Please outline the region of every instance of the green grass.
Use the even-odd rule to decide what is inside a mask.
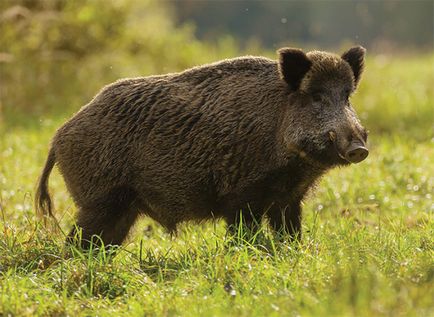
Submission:
[[[300,244],[277,242],[266,228],[252,240],[227,238],[223,222],[200,224],[184,224],[176,237],[171,237],[157,224],[146,218],[137,224],[128,241],[114,257],[100,253],[93,256],[63,246],[64,237],[50,222],[46,228],[36,219],[33,207],[34,187],[47,153],[50,138],[63,119],[45,120],[25,126],[8,125],[0,131],[0,316],[142,316],[146,315],[223,316],[434,316],[434,218],[434,172],[432,70],[433,56],[421,58],[370,60],[360,91],[353,99],[356,107],[370,131],[370,157],[361,164],[335,170],[326,175],[316,191],[306,201],[304,208],[303,239]],[[59,174],[56,170],[49,181],[62,230],[67,231],[73,222],[75,208]]]

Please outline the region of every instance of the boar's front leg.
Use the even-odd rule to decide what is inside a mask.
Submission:
[[[261,224],[261,220],[262,216],[254,212],[250,207],[246,207],[245,210],[240,210],[240,211],[227,214],[225,217],[228,227],[229,233],[233,235],[237,235],[241,225],[242,231],[248,235],[253,236],[259,229]]]
[[[293,239],[301,239],[301,220],[302,216],[301,213],[301,202],[297,201],[282,207],[277,204],[272,207],[268,212],[272,228],[278,233],[288,234]]]

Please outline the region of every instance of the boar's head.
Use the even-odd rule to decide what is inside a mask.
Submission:
[[[291,150],[295,149],[304,156],[326,166],[344,165],[363,161],[368,156],[367,141],[367,132],[362,126],[350,101],[351,94],[357,89],[363,69],[365,51],[363,47],[358,46],[350,49],[341,56],[325,52],[313,51],[306,54],[299,49],[285,48],[279,50],[279,70],[281,77],[289,87],[288,102],[283,122],[282,134],[285,146]]]

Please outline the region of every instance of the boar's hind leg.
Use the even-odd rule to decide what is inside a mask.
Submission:
[[[301,206],[300,201],[296,203],[290,204],[283,208],[278,206],[274,206],[269,212],[270,223],[273,228],[276,232],[281,233],[289,234],[292,239],[301,239]]]
[[[84,206],[80,206],[78,215],[77,224],[71,231],[67,238],[67,243],[77,244],[87,250],[90,246],[91,241],[97,246],[101,244],[101,240],[106,245],[121,245],[138,216],[139,212],[136,202],[136,194],[132,189],[123,187],[112,190],[109,194],[102,198],[97,200],[90,204]],[[81,229],[81,241],[78,241],[77,232],[77,228]]]

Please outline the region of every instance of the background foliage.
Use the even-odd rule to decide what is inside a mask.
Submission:
[[[160,2],[150,1],[76,1],[50,0],[48,1],[0,1],[0,8],[2,12],[0,17],[1,69],[2,104],[9,123],[21,119],[26,122],[47,112],[58,115],[79,108],[86,102],[104,85],[122,77],[130,77],[181,70],[191,66],[224,57],[234,56],[238,53],[234,41],[223,39],[212,45],[195,40],[191,27],[186,26],[174,29],[170,12]]]

